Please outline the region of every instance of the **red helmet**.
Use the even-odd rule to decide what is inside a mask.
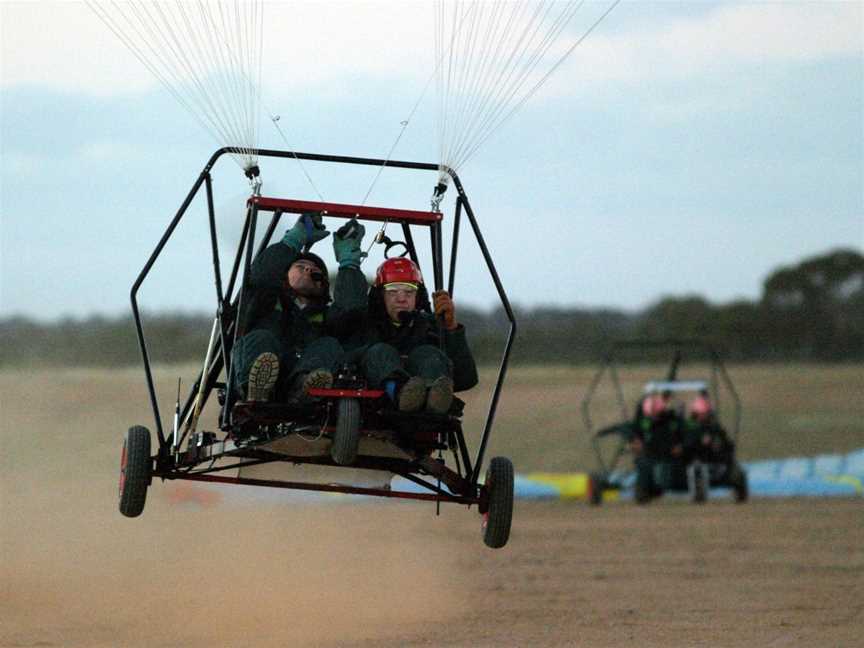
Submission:
[[[392,283],[408,283],[422,285],[423,281],[422,275],[419,268],[411,259],[400,257],[385,260],[378,268],[376,273],[375,286],[380,287]]]
[[[649,418],[655,417],[662,413],[667,408],[667,402],[660,394],[654,394],[644,399],[642,403],[642,411],[643,415]]]
[[[697,420],[706,420],[712,413],[712,407],[710,401],[704,396],[701,395],[692,401],[689,407],[691,417]]]

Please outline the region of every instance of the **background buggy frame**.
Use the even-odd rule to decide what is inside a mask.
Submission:
[[[217,240],[211,169],[225,153],[250,153],[234,147],[225,147],[216,151],[208,161],[132,286],[130,298],[159,443],[152,475],[168,479],[189,479],[385,496],[458,501],[464,503],[480,502],[479,475],[501,392],[516,331],[515,317],[461,182],[452,169],[434,164],[261,149],[253,151],[257,156],[430,171],[444,171],[451,177],[457,192],[447,290],[453,295],[461,217],[464,210],[506,313],[510,326],[480,443],[472,467],[461,431],[452,432],[461,452],[468,479],[451,485],[450,472],[433,460],[424,470],[438,477],[439,486],[398,472],[431,490],[434,494],[398,493],[387,490],[221,477],[207,473],[277,460],[248,451],[243,453],[251,462],[229,466],[212,467],[214,459],[237,450],[238,446],[230,438],[220,442],[208,438],[206,445],[187,450],[182,456],[185,467],[181,471],[177,466],[179,447],[189,434],[193,410],[200,411],[214,388],[231,389],[217,380],[223,368],[230,377],[231,350],[238,334],[236,323],[242,304],[243,284],[234,295],[241,262],[244,268],[243,283],[248,276],[253,258],[267,246],[283,214],[322,211],[326,216],[400,222],[410,258],[418,262],[410,225],[430,227],[434,285],[436,291],[444,287],[442,216],[440,212],[425,212],[261,197],[254,193],[248,200],[243,228],[227,285],[223,286],[221,264]],[[211,240],[215,286],[218,306],[204,368],[179,411],[173,437],[170,441],[164,431],[153,379],[151,364],[137,300],[138,290],[202,186],[205,188]],[[272,211],[272,217],[257,250],[253,250],[258,214]],[[220,429],[230,432],[232,425],[230,413],[225,406],[220,415]],[[211,468],[192,473],[188,466],[211,461]],[[452,489],[456,487],[462,495],[451,496],[440,488],[442,481]],[[390,469],[395,462],[381,459],[379,468]],[[247,173],[251,180],[258,170],[251,169]],[[231,403],[230,392],[224,402]]]
[[[719,386],[721,382],[728,389],[732,399],[734,414],[734,422],[732,430],[732,439],[737,445],[741,419],[741,406],[740,399],[725,368],[720,350],[699,338],[675,338],[663,339],[637,338],[614,342],[606,353],[581,403],[583,421],[591,438],[593,448],[602,474],[607,476],[614,471],[621,457],[628,452],[628,440],[625,433],[633,419],[632,404],[628,408],[617,372],[616,363],[622,354],[632,350],[647,351],[669,350],[672,354],[665,380],[676,381],[680,364],[686,359],[692,359],[694,355],[711,363],[711,374],[709,382],[709,395],[716,412],[721,406]],[[607,370],[614,385],[617,401],[622,413],[622,423],[609,426],[595,432],[590,413],[590,403]],[[601,447],[601,439],[616,434],[620,438],[609,462],[604,459]]]

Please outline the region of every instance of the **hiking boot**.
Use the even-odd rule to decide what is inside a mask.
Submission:
[[[331,388],[334,382],[334,376],[328,369],[319,368],[311,371],[303,376],[300,389],[302,396],[308,396],[310,389],[327,389]]]
[[[440,376],[431,383],[428,389],[428,395],[426,401],[426,407],[428,411],[440,414],[445,414],[449,412],[453,401],[454,393],[454,384],[452,379],[447,376]]]
[[[247,386],[247,400],[252,401],[268,401],[275,386],[279,375],[279,360],[276,354],[269,352],[265,352],[258,355],[253,362],[250,368]]]
[[[403,412],[415,412],[420,410],[423,406],[426,399],[426,391],[425,382],[422,378],[414,376],[408,379],[402,386],[398,393],[396,403],[399,410]]]

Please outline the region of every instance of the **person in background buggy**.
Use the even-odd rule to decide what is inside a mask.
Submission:
[[[432,293],[433,309],[430,313],[429,300],[420,270],[412,260],[405,258],[386,259],[378,268],[373,286],[369,293],[367,317],[362,332],[355,339],[354,350],[348,357],[355,357],[370,389],[384,389],[400,411],[413,412],[422,410],[442,414],[450,411],[454,392],[470,389],[478,383],[477,369],[466,339],[465,329],[456,319],[454,304],[448,293],[442,290]]]
[[[703,390],[688,405],[688,415],[685,425],[685,445],[687,455],[704,463],[729,464],[734,463],[734,443],[718,421],[707,391]]]
[[[320,214],[303,214],[285,234],[282,240],[266,248],[252,263],[242,302],[237,341],[233,350],[231,367],[233,391],[236,398],[258,401],[277,400],[287,402],[302,401],[309,389],[331,387],[334,373],[344,363],[344,352],[339,339],[344,338],[364,319],[368,286],[360,269],[363,226],[353,221],[339,229],[332,240],[339,268],[335,284],[335,300],[331,300],[328,271],[323,259],[307,250],[328,235]]]
[[[649,394],[639,401],[632,429],[631,448],[635,454],[647,452],[654,456],[680,456],[683,450],[682,427],[680,417],[672,406],[671,399],[671,392],[666,391],[661,394]]]
[[[631,449],[633,453],[636,472],[636,498],[638,502],[645,502],[671,488],[676,488],[686,485],[686,459],[684,449],[684,426],[682,418],[672,405],[670,392],[666,391],[662,395],[656,394],[649,395],[641,401],[632,430]]]

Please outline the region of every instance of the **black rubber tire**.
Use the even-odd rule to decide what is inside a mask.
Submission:
[[[350,465],[354,463],[358,452],[360,421],[361,416],[359,400],[351,398],[339,399],[336,428],[331,449],[331,456],[336,463],[342,465]]]
[[[603,476],[596,473],[591,473],[588,476],[587,497],[589,504],[593,506],[599,506],[602,504],[605,479]]]
[[[507,457],[493,457],[486,474],[485,487],[488,499],[488,508],[484,515],[482,529],[484,543],[491,548],[500,548],[506,545],[509,538],[512,520],[514,497],[514,470],[512,462]]]
[[[634,487],[634,500],[637,505],[646,505],[650,503],[653,498],[651,491],[649,490],[637,480],[637,481]]]
[[[706,472],[708,469],[707,465],[701,464],[694,466],[694,472],[693,489],[691,495],[691,499],[692,503],[699,504],[705,503],[708,497],[707,486],[707,481],[708,481]]]
[[[747,475],[745,471],[736,463],[732,469],[731,482],[736,503],[743,503],[747,501],[749,497],[749,488]]]
[[[639,505],[646,505],[650,503],[654,496],[653,491],[653,481],[649,478],[642,478],[644,477],[637,467],[637,472],[634,487],[634,494],[633,494],[635,503]]]
[[[145,505],[147,492],[151,479],[150,431],[142,426],[131,426],[127,432],[121,457],[121,473],[119,487],[119,510],[125,517],[137,517],[142,513]]]

